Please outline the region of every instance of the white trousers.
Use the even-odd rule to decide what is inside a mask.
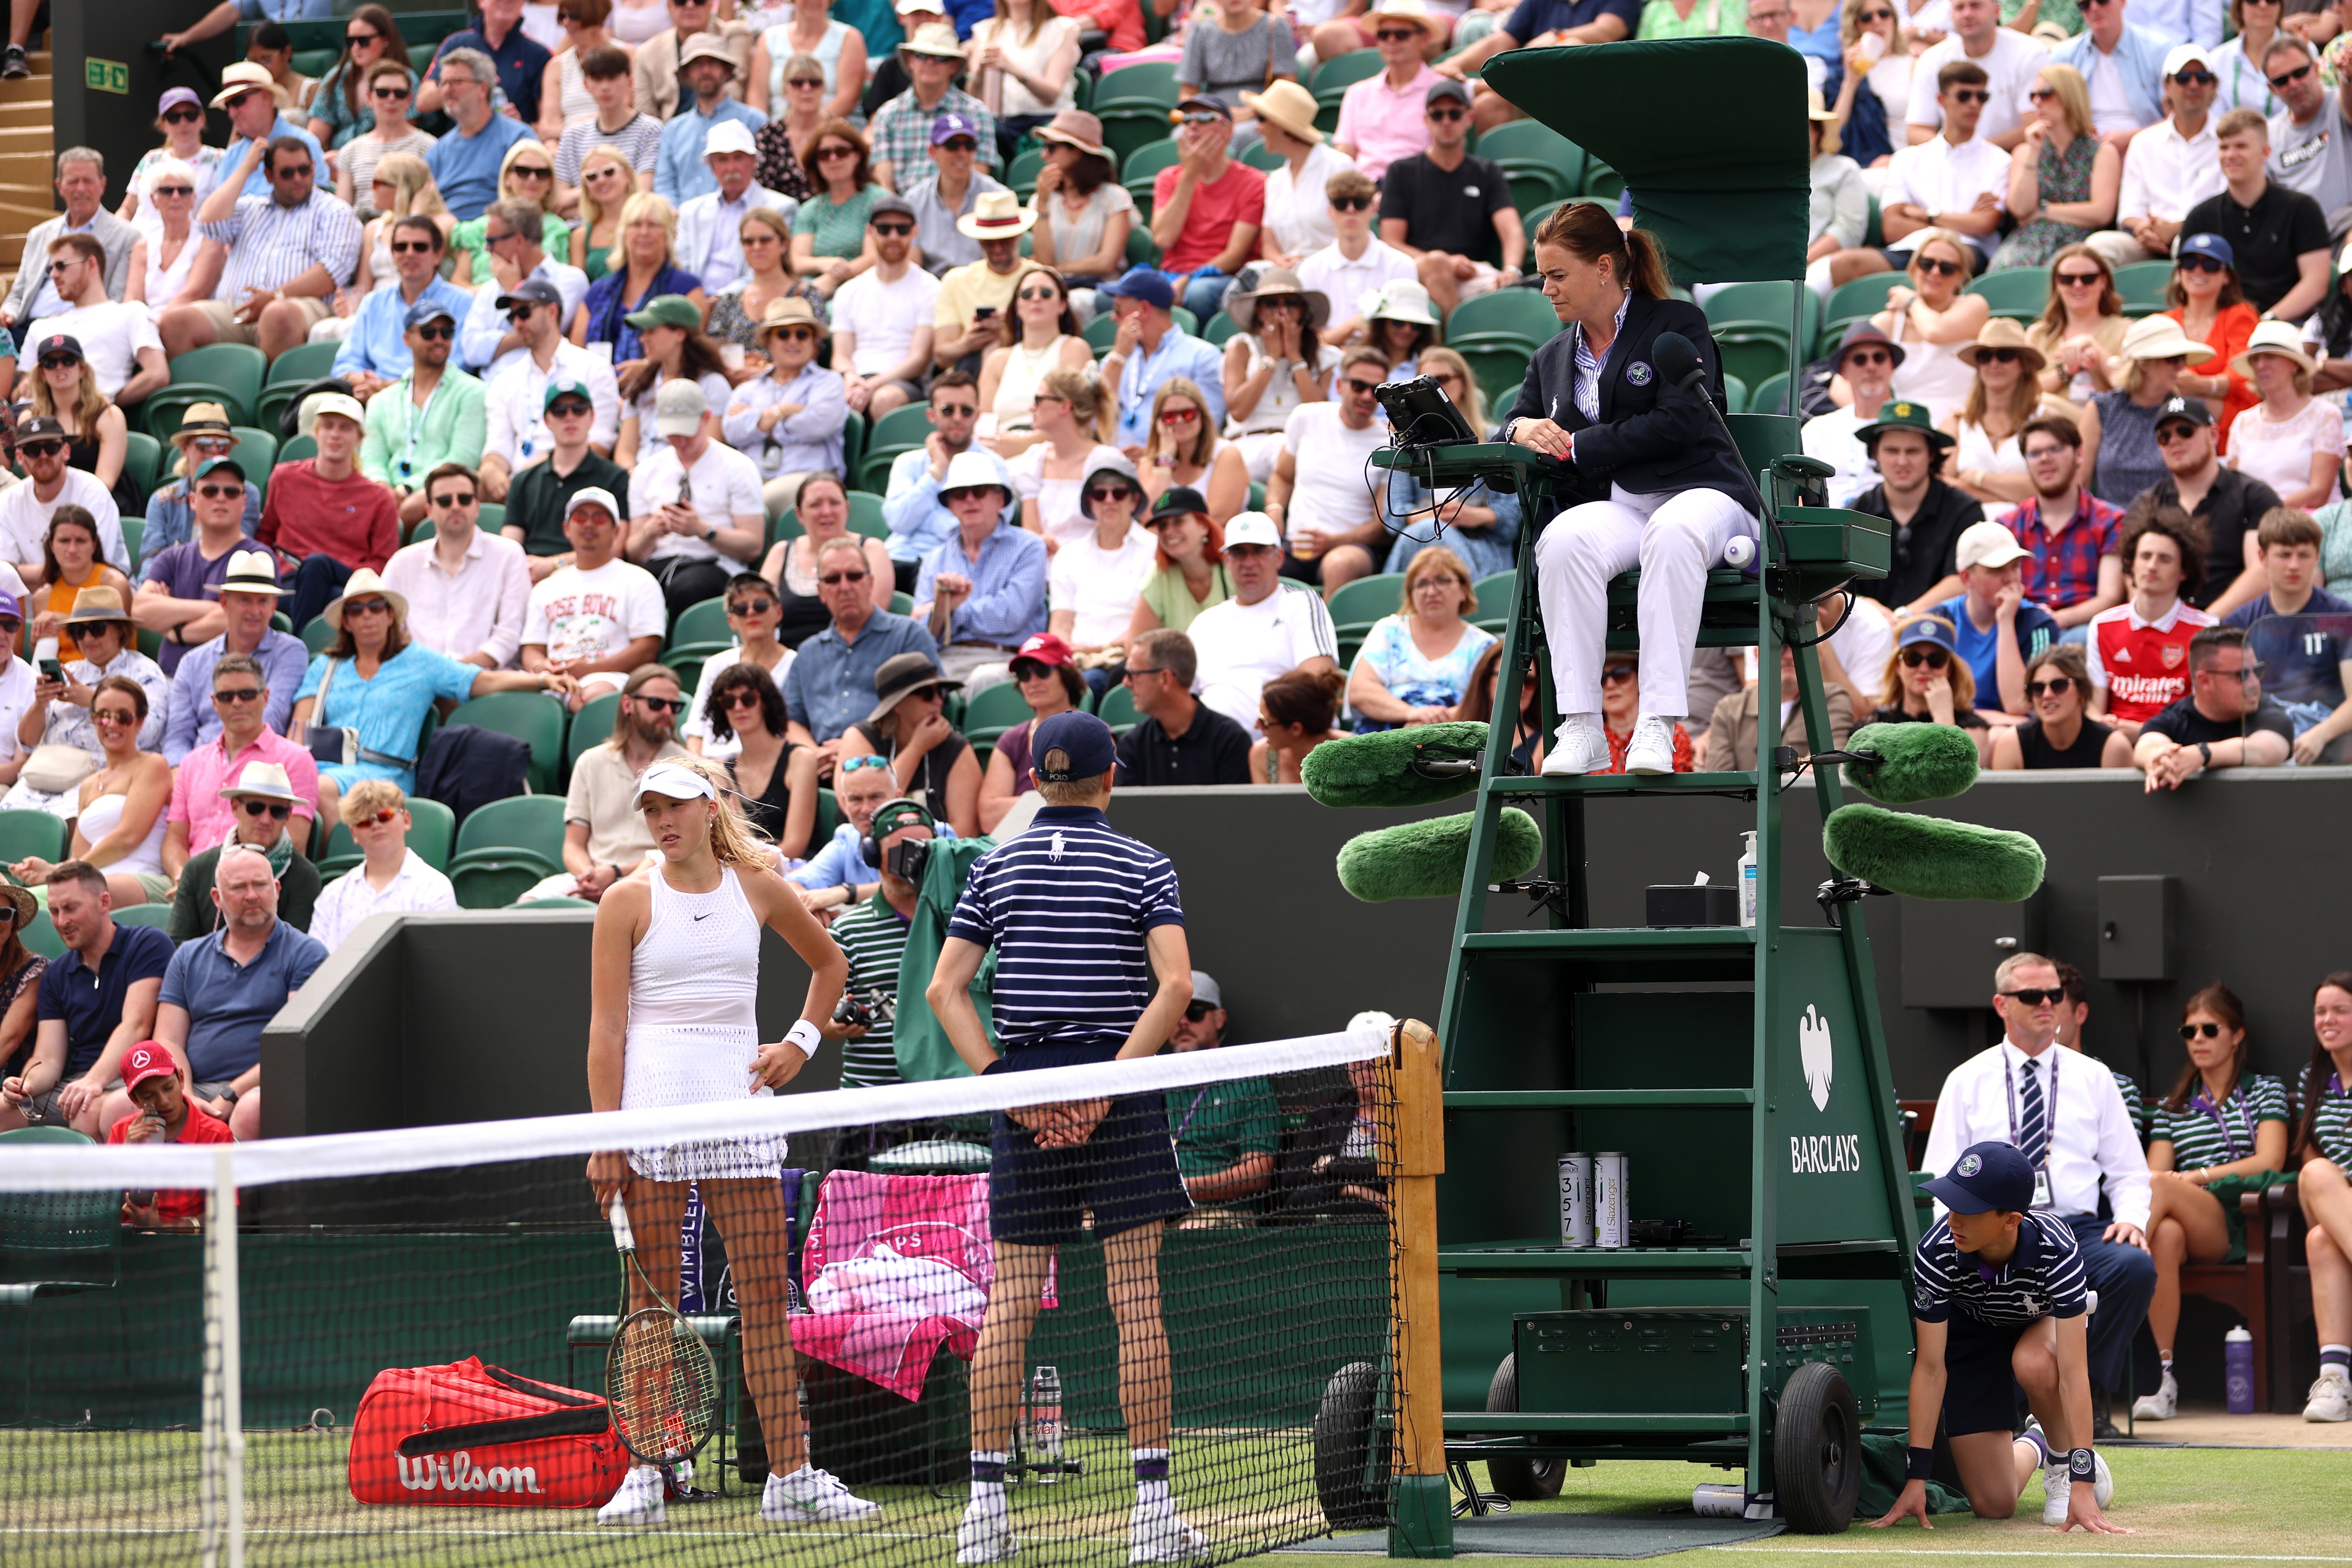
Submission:
[[[1671,719],[1683,716],[1708,570],[1719,563],[1730,538],[1755,534],[1755,519],[1740,502],[1721,492],[1696,488],[1662,497],[1636,495],[1617,487],[1611,500],[1570,507],[1547,526],[1535,549],[1539,603],[1552,653],[1556,697],[1562,715],[1599,714],[1610,580],[1637,565],[1642,569],[1637,619],[1640,651],[1640,713]]]

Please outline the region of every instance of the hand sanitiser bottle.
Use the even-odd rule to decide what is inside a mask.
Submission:
[[[1739,910],[1739,925],[1744,927],[1753,927],[1757,923],[1759,885],[1755,830],[1743,831],[1744,851],[1738,862]]]

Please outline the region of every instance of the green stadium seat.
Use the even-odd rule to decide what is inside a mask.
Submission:
[[[1103,108],[1136,101],[1155,103],[1165,109],[1173,109],[1176,102],[1176,61],[1145,61],[1126,66],[1099,76],[1094,90],[1095,111],[1099,115]]]
[[[168,931],[172,915],[172,907],[169,904],[150,902],[131,905],[117,905],[110,912],[114,922],[121,925],[143,926]]]
[[[1727,408],[1726,412],[1734,413],[1746,412],[1748,395],[1747,382],[1739,377],[1727,372],[1724,377]]]
[[[1098,359],[1107,354],[1113,345],[1118,329],[1118,323],[1115,318],[1106,311],[1097,315],[1083,329],[1083,334],[1090,348]]]
[[[1016,684],[1008,682],[989,687],[968,699],[961,728],[973,747],[990,747],[1000,735],[1034,716]]]
[[[2122,300],[2123,314],[2137,319],[2159,312],[2168,308],[2168,293],[2174,270],[2173,263],[2166,261],[2152,261],[2129,265],[2114,270],[2115,284]]]
[[[911,615],[914,606],[914,602],[910,594],[904,591],[898,591],[893,594],[889,608],[892,613],[903,616]]]
[[[886,493],[888,471],[898,454],[922,445],[930,432],[927,402],[915,402],[892,411],[874,422],[864,452],[851,482],[859,489],[877,494]]]
[[[27,950],[37,956],[53,959],[62,956],[66,949],[61,937],[55,928],[46,909],[38,912],[35,918],[21,935]],[[0,1138],[21,1134],[0,1134]]]
[[[1745,413],[1752,414],[1781,414],[1786,413],[1788,376],[1784,371],[1759,384],[1750,391]]]
[[[1327,606],[1335,629],[1344,633],[1350,630],[1362,632],[1382,617],[1398,612],[1402,601],[1404,579],[1402,573],[1382,573],[1351,581],[1334,592]]]
[[[1884,308],[1888,291],[1906,281],[1905,274],[1891,271],[1858,277],[1834,289],[1822,313],[1822,353],[1829,351],[1852,321],[1867,318]]]
[[[843,434],[843,456],[839,470],[846,483],[855,484],[855,479],[848,477],[857,472],[862,461],[866,444],[868,422],[866,414],[852,410],[845,418]]]
[[[257,349],[244,344],[224,343],[195,349],[171,361],[172,382],[150,394],[142,407],[145,431],[161,442],[168,441],[177,430],[190,404],[202,402],[221,402],[233,423],[257,423],[257,403],[268,364]]]
[[[1791,285],[1782,281],[1733,283],[1712,292],[1704,307],[1727,372],[1751,386],[1787,369],[1790,339]],[[1799,302],[1797,337],[1801,357],[1808,358],[1819,335],[1822,313],[1818,294],[1801,284],[1795,286]]]
[[[1306,83],[1319,101],[1328,97],[1335,104],[1349,86],[1382,71],[1383,63],[1377,48],[1361,48],[1318,63]]]
[[[456,886],[460,907],[472,909],[505,907],[540,881],[562,873],[565,803],[562,797],[536,793],[490,802],[472,811],[459,828],[447,872]]]
[[[1516,337],[1496,336],[1470,342],[1466,345],[1450,344],[1468,363],[1490,411],[1508,408],[1524,382],[1534,349]]]
[[[470,724],[524,740],[531,749],[528,785],[534,792],[546,793],[559,788],[566,716],[562,706],[539,692],[494,692],[459,705],[446,720],[451,726]]]
[[[337,632],[323,617],[315,618],[302,628],[299,634],[309,652],[314,655],[325,653],[336,639]]]
[[[1241,329],[1238,323],[1226,312],[1220,310],[1207,324],[1202,335],[1209,344],[1222,348]]]
[[[1026,202],[1034,193],[1044,161],[1043,149],[1032,147],[1019,153],[1013,161],[1003,177],[1003,182]]]
[[[309,434],[299,434],[285,441],[280,447],[276,461],[281,465],[317,457],[317,444],[314,437]]]
[[[1140,720],[1130,688],[1123,684],[1110,688],[1103,694],[1097,706],[1097,716],[1116,733],[1122,735]]]
[[[1863,245],[1864,248],[1883,248],[1885,243],[1883,224],[1883,211],[1879,198],[1873,194],[1868,197],[1867,217]]]
[[[266,503],[270,473],[278,456],[280,439],[274,432],[249,425],[236,425],[232,428],[236,442],[231,454],[247,472],[247,477],[257,488]]]
[[[1494,290],[1461,302],[1446,319],[1445,340],[1450,347],[1465,340],[1497,334],[1515,336],[1532,347],[1539,347],[1560,330],[1561,325],[1549,301],[1538,290],[1515,287]]]
[[[119,524],[124,539],[125,551],[130,560],[122,566],[127,574],[135,576],[142,548],[145,519],[143,516],[121,517]]]
[[[1261,141],[1254,143],[1241,154],[1241,160],[1246,166],[1266,172],[1271,172],[1285,166],[1287,160]]]
[[[1967,292],[1988,299],[1993,316],[2027,323],[2039,318],[2048,304],[2052,284],[2048,267],[2006,268],[1983,275],[1968,285]]]
[[[1587,162],[1581,195],[1602,203],[1613,210],[1625,187],[1624,178],[1612,168],[1596,160]]]
[[[1130,226],[1124,259],[1129,267],[1156,265],[1160,255],[1159,249],[1149,230],[1148,222],[1137,222]]]
[[[154,437],[141,430],[130,430],[128,434],[123,473],[135,484],[142,497],[154,489],[161,468],[163,453],[161,444]]]
[[[607,692],[588,701],[571,719],[566,735],[564,766],[567,778],[581,756],[592,747],[611,738],[620,700],[619,692]]]
[[[1121,160],[1121,183],[1136,203],[1138,226],[1148,229],[1154,198],[1154,183],[1159,171],[1176,165],[1180,158],[1175,141],[1164,133],[1157,139],[1141,144]]]
[[[1560,170],[1576,187],[1581,189],[1583,170],[1588,159],[1583,150],[1551,128],[1531,119],[1508,121],[1480,135],[1473,150],[1482,157],[1499,163],[1528,162],[1545,163]]]
[[[725,598],[719,596],[693,604],[677,616],[670,630],[669,640],[674,645],[712,642],[723,647],[733,641],[733,634],[727,622]]]
[[[67,858],[70,837],[69,823],[45,810],[0,810],[0,865],[6,865],[34,855],[54,862]]]
[[[285,408],[307,383],[330,376],[341,342],[303,343],[289,350],[271,361],[255,409],[257,423],[269,428],[278,428]]]

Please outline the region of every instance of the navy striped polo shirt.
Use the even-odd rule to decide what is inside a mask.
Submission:
[[[1914,1317],[1927,1322],[1946,1322],[1955,1311],[1980,1324],[2020,1327],[2044,1316],[2074,1317],[2086,1311],[2086,1275],[2072,1228],[2057,1216],[2038,1211],[2023,1215],[2016,1249],[2006,1265],[1997,1269],[1958,1249],[1947,1218],[1942,1218],[1919,1240],[1914,1259]]]
[[[1112,830],[1104,813],[1096,808],[1046,806],[1037,812],[1029,829],[975,861],[949,926],[950,936],[997,949],[992,1010],[1003,1047],[1123,1045],[1158,988],[1148,959],[1146,935],[1159,925],[1183,925],[1178,880],[1171,862],[1158,851]]]

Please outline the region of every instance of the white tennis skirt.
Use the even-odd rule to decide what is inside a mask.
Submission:
[[[625,1040],[623,1111],[749,1101],[772,1094],[768,1088],[750,1088],[760,1041],[755,1031],[631,1028]],[[632,1171],[645,1179],[670,1182],[718,1179],[774,1179],[784,1164],[787,1138],[778,1134],[751,1138],[714,1140],[629,1150]]]

